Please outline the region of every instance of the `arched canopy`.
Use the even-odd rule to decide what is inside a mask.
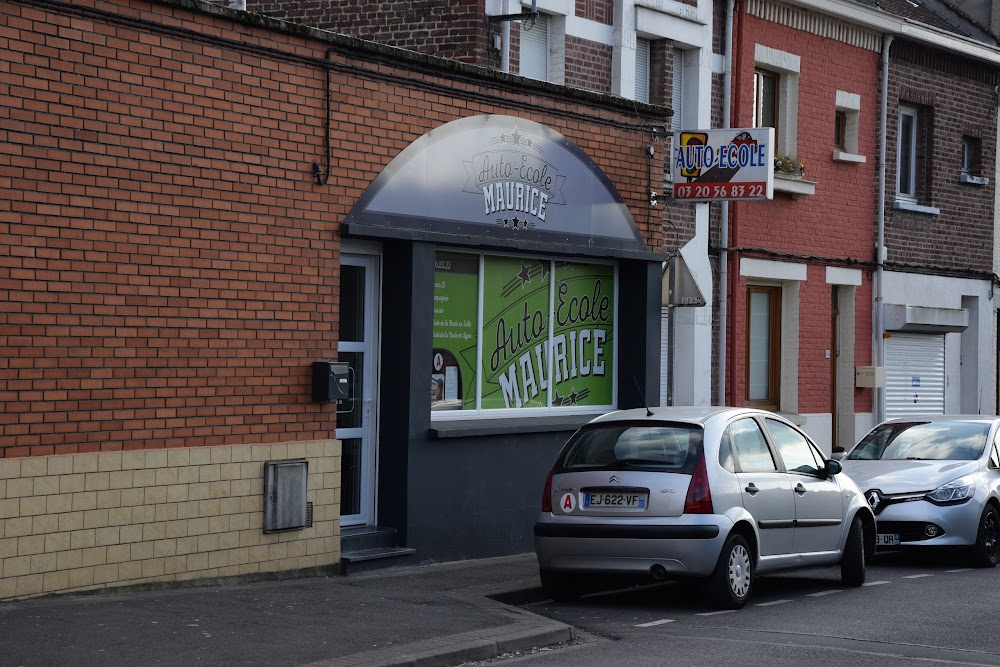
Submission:
[[[345,220],[347,235],[420,239],[445,243],[518,248],[604,256],[659,258],[646,248],[629,211],[613,183],[579,147],[555,130],[529,120],[505,115],[482,115],[454,121],[432,130],[403,150],[380,174],[361,197]]]

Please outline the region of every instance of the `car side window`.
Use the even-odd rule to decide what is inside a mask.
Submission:
[[[996,469],[1000,469],[1000,453],[998,453],[997,443],[995,441],[991,448],[991,452],[989,462],[989,468]]]
[[[719,459],[719,463],[721,467],[730,472],[736,473],[736,469],[729,430],[727,429],[723,434],[720,442]]]
[[[782,422],[769,418],[765,420],[767,428],[784,463],[786,471],[818,475],[824,467],[818,461],[808,440],[798,431]]]
[[[757,422],[753,419],[746,418],[736,421],[729,426],[728,430],[732,445],[737,457],[740,472],[762,472],[773,471],[777,469],[766,440]]]

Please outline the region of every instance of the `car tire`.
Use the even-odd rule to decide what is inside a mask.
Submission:
[[[840,565],[842,582],[844,586],[858,587],[864,584],[866,579],[866,559],[864,543],[864,530],[861,518],[855,516],[853,520],[849,531]]]
[[[716,605],[724,609],[739,609],[743,607],[750,596],[752,590],[754,569],[753,554],[745,538],[741,534],[734,533],[729,535],[725,543],[714,571],[710,576],[709,585],[712,598]]]
[[[976,567],[989,568],[997,566],[1000,561],[1000,516],[993,505],[987,505],[980,519],[976,543],[973,549],[973,563]]]
[[[546,596],[557,602],[573,601],[578,599],[581,594],[579,587],[579,580],[575,575],[559,572],[555,572],[541,571],[540,576],[542,588]]]

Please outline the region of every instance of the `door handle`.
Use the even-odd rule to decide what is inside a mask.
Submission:
[[[755,484],[751,482],[745,487],[745,491],[751,495],[755,495],[759,490],[755,485]]]
[[[805,494],[807,490],[801,483],[797,483],[796,488],[795,486],[794,491],[800,495],[804,495]]]

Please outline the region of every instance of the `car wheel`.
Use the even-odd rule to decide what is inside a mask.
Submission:
[[[750,595],[753,583],[753,558],[749,545],[743,536],[735,533],[729,535],[724,545],[715,569],[710,577],[710,587],[713,598],[717,605],[726,609],[739,609],[744,606]]]
[[[577,576],[565,573],[541,571],[540,576],[542,588],[547,597],[559,602],[576,600],[580,597],[580,593]]]
[[[846,542],[841,562],[841,571],[842,583],[846,586],[858,587],[864,584],[866,577],[866,561],[864,543],[864,534],[862,520],[856,516],[853,520]]]
[[[988,505],[981,516],[976,543],[973,549],[973,563],[978,567],[988,568],[997,566],[1000,561],[1000,518],[994,506]]]

